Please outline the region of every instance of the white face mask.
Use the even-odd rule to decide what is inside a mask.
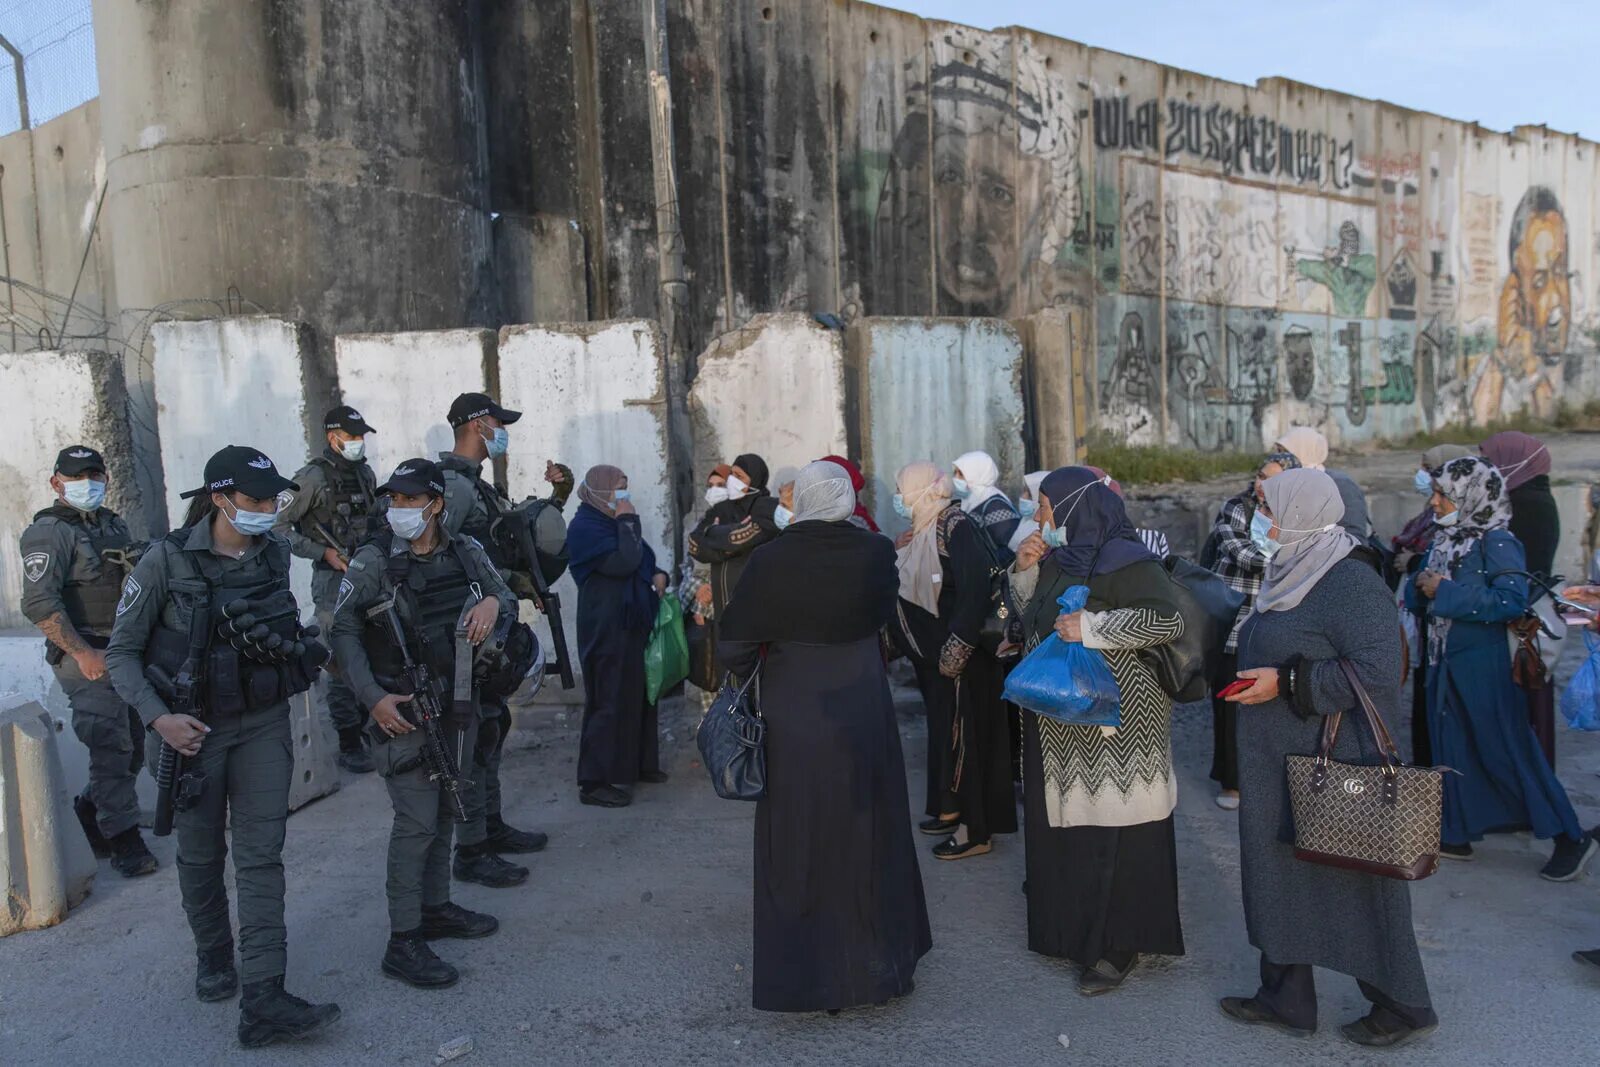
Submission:
[[[72,480],[63,480],[63,488],[62,497],[67,504],[76,509],[88,513],[97,510],[104,500],[106,483],[95,479],[87,478]]]
[[[414,541],[421,536],[426,529],[429,518],[428,505],[421,508],[399,508],[391,506],[386,513],[387,520],[396,535],[409,542]]]
[[[339,449],[343,458],[351,462],[360,461],[365,455],[365,443],[364,438],[341,442]]]
[[[714,486],[706,488],[705,499],[707,504],[712,506],[729,499],[729,490],[724,486]]]
[[[730,475],[727,479],[726,490],[727,488],[728,499],[739,499],[747,492],[749,488],[748,484],[735,475]]]

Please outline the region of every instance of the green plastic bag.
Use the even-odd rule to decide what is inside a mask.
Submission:
[[[687,678],[689,671],[689,654],[680,605],[676,595],[670,592],[661,596],[657,616],[645,653],[647,697],[651,704],[657,703],[661,695]]]

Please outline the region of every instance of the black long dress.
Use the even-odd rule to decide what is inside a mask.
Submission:
[[[989,556],[977,538],[977,527],[956,503],[939,515],[938,547],[942,571],[937,616],[902,598],[890,634],[914,667],[928,719],[928,758],[926,814],[932,818],[959,812],[971,842],[987,843],[993,834],[1017,832],[1016,800],[1013,787],[1011,734],[1007,709],[1001,698],[1005,676],[999,663],[976,644],[989,607]],[[958,679],[942,675],[939,662],[953,641],[972,650]]]
[[[766,722],[767,793],[755,806],[753,1007],[767,1011],[806,1012],[875,1004],[911,991],[916,963],[932,947],[927,911],[911,830],[904,764],[878,633],[894,606],[897,577],[890,541],[847,523],[801,522],[752,556],[738,600],[724,619],[719,656],[737,676],[747,677],[767,650],[760,685],[761,710]]]
[[[601,785],[632,785],[641,775],[659,770],[658,709],[647,698],[644,655],[653,625],[649,622],[627,626],[625,605],[631,586],[648,581],[640,572],[649,569],[640,523],[636,514],[615,520],[616,549],[598,557],[579,585],[577,632],[585,696],[577,770],[578,783],[586,789]]]

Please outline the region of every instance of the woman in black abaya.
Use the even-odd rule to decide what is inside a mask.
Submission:
[[[760,667],[760,707],[766,723],[767,793],[757,805],[755,834],[753,1005],[762,1011],[805,1012],[876,1004],[911,991],[916,963],[932,947],[925,900],[911,833],[904,766],[879,635],[893,613],[899,584],[891,541],[850,523],[856,500],[848,473],[833,463],[817,462],[806,467],[795,483],[795,517],[781,538],[752,554],[737,597],[721,621],[720,659],[741,680]]]

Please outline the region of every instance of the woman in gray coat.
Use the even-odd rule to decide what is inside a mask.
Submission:
[[[1307,1035],[1317,1028],[1314,965],[1354,976],[1373,1007],[1368,1015],[1341,1028],[1347,1039],[1364,1046],[1393,1046],[1421,1037],[1438,1027],[1413,930],[1409,889],[1405,882],[1299,860],[1294,855],[1293,822],[1285,775],[1285,755],[1315,753],[1325,716],[1354,709],[1359,702],[1338,662],[1346,659],[1379,710],[1398,708],[1404,655],[1397,626],[1373,626],[1373,620],[1392,617],[1393,601],[1388,587],[1351,536],[1340,528],[1344,508],[1335,482],[1318,470],[1292,470],[1263,483],[1264,503],[1256,512],[1252,535],[1269,559],[1264,585],[1238,638],[1239,677],[1254,684],[1233,698],[1242,705],[1238,717],[1241,866],[1244,907],[1250,941],[1260,952],[1261,986],[1253,998],[1224,997],[1221,1010],[1235,1020]],[[1353,763],[1378,763],[1378,749],[1365,724],[1352,715],[1339,733],[1334,758]]]

